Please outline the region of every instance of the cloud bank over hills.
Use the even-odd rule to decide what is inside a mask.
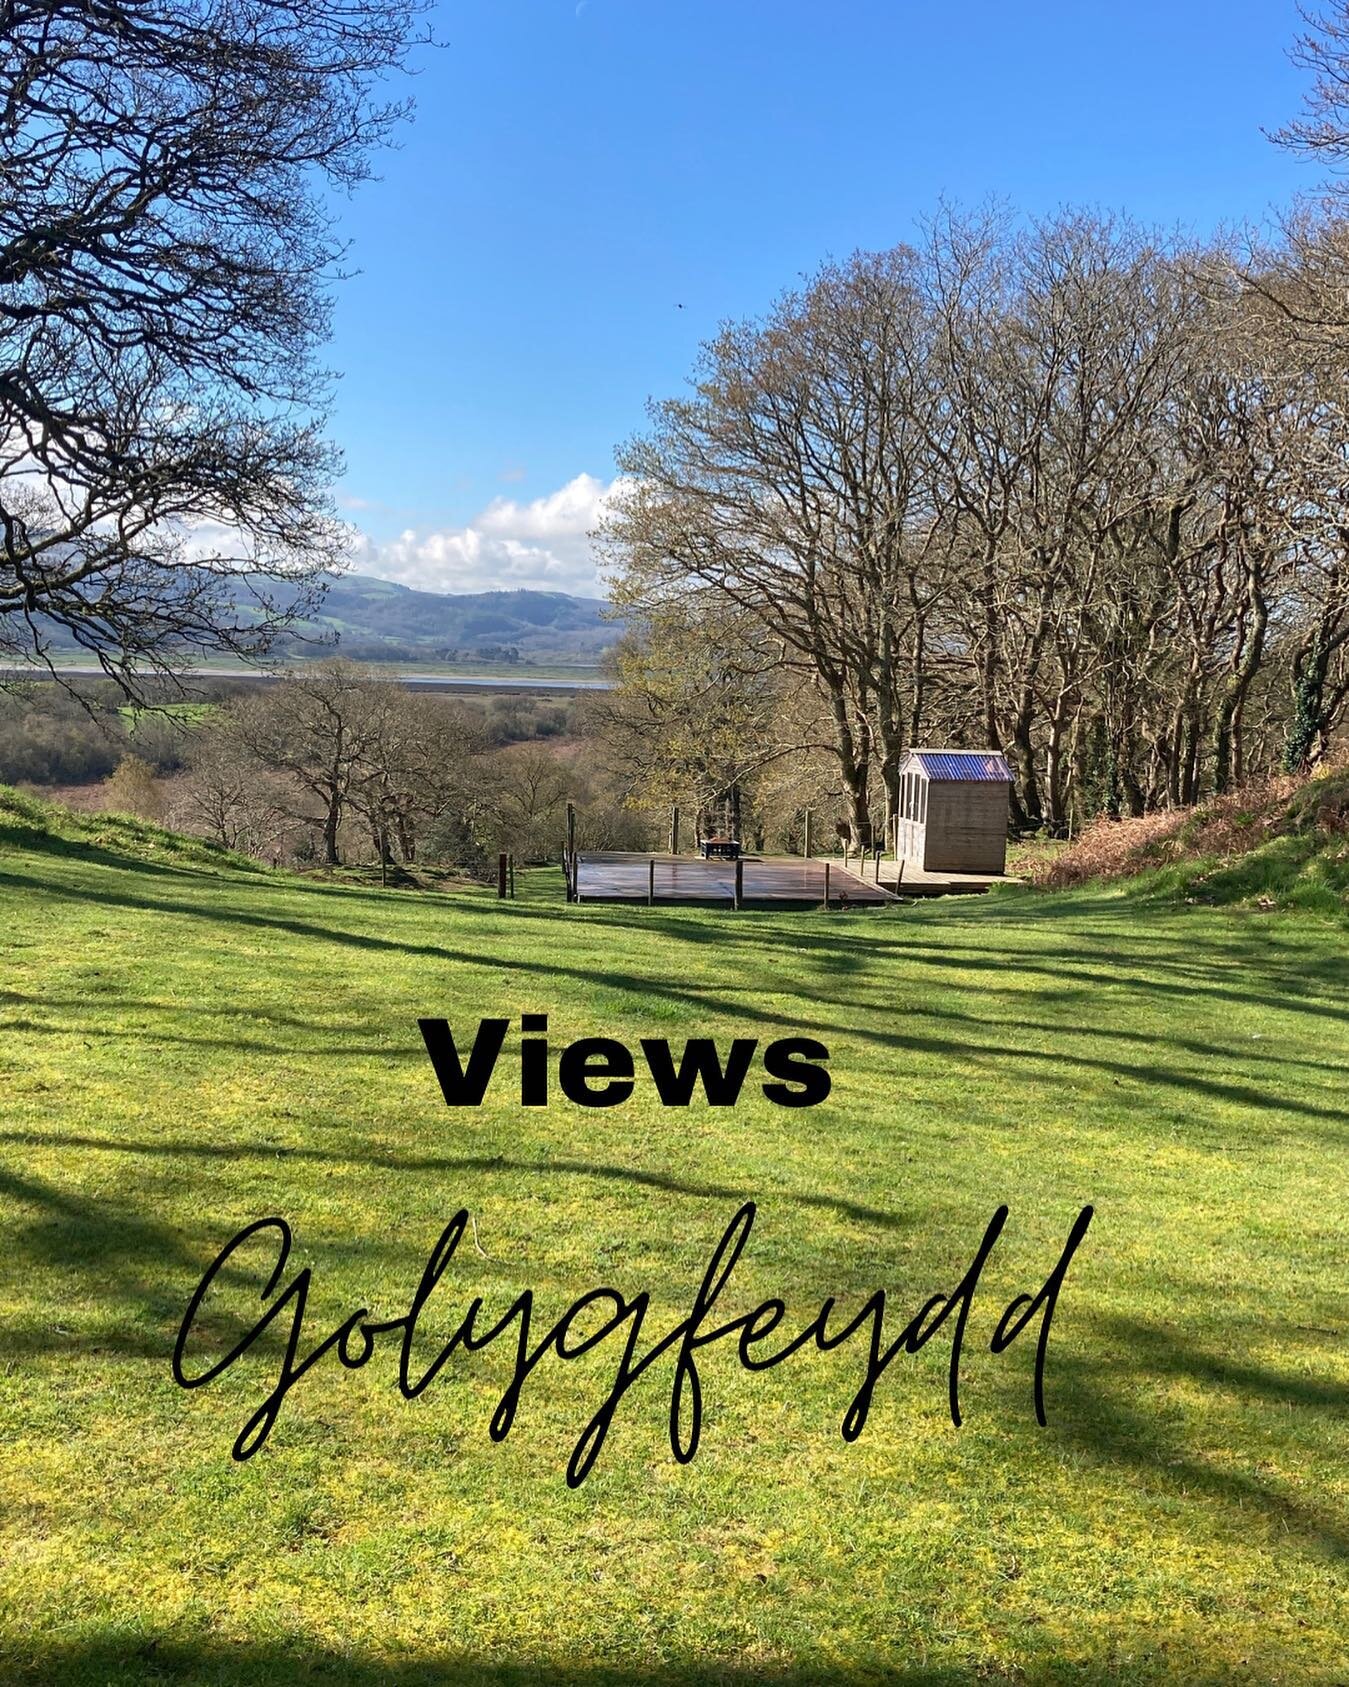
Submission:
[[[600,520],[607,502],[622,488],[619,478],[607,483],[583,472],[553,493],[528,501],[496,497],[466,526],[429,531],[408,529],[390,541],[378,541],[354,528],[350,561],[356,571],[425,591],[459,593],[523,589],[564,593],[591,598],[605,595],[590,536]]]

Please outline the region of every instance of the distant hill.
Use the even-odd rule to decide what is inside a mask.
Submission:
[[[510,661],[512,651],[522,663],[593,663],[618,636],[619,625],[603,618],[608,607],[604,600],[531,590],[446,594],[422,591],[357,573],[331,578],[320,613],[296,629],[303,633],[337,633],[340,653],[361,660],[417,660],[442,662],[471,659]]]
[[[337,652],[357,660],[444,663],[485,660],[499,666],[518,663],[593,665],[620,634],[621,624],[604,618],[609,606],[601,599],[530,590],[453,594],[422,591],[360,574],[330,576],[320,612],[294,626],[294,634],[278,638],[278,651],[300,657],[332,654],[331,642],[326,648],[305,642],[319,635],[337,635]],[[40,616],[35,619],[57,655],[87,655],[64,630]],[[240,592],[237,602],[245,619],[252,610],[248,596]],[[276,584],[272,592],[279,603],[287,600],[287,587]]]

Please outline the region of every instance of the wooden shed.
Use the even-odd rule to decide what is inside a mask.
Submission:
[[[1004,874],[1012,776],[1003,755],[993,751],[914,749],[908,752],[901,766],[895,845],[897,859],[929,872]]]

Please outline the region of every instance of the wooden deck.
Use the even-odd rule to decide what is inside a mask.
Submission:
[[[576,888],[579,901],[619,901],[668,903],[689,902],[734,905],[736,864],[730,861],[668,855],[619,852],[581,852],[576,859]],[[773,856],[746,856],[743,860],[742,905],[821,905],[825,899],[825,862],[812,858]],[[843,868],[838,862],[830,862],[828,891],[830,906],[877,906],[895,901],[892,892]]]

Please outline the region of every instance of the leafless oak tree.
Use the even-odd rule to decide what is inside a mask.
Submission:
[[[927,739],[1004,749],[1015,769],[1014,819],[1065,832],[1075,816],[1183,804],[1281,760],[1295,767],[1325,754],[1349,703],[1349,398],[1341,360],[1277,327],[1277,313],[1223,249],[1188,250],[1123,220],[1069,212],[1039,223],[943,211],[917,246],[830,266],[759,321],[725,329],[706,350],[692,397],[655,404],[649,431],[622,453],[634,490],[617,502],[604,531],[618,598],[646,627],[647,649],[628,659],[617,708],[640,712],[662,659],[660,631],[719,598],[727,613],[701,617],[702,636],[753,624],[702,662],[706,673],[733,672],[737,647],[751,643],[779,675],[810,687],[826,720],[852,841],[867,844],[904,746]],[[649,786],[699,784],[688,737],[651,718]],[[682,715],[714,751],[716,720]],[[1289,248],[1280,257],[1292,274],[1303,260]]]
[[[325,500],[336,460],[321,436],[327,380],[315,361],[341,256],[319,188],[354,186],[401,110],[372,96],[378,80],[405,60],[420,0],[100,0],[0,0],[0,651],[43,657],[55,641],[75,643],[128,685],[146,667],[163,670],[192,650],[257,651],[335,556],[336,534]]]

